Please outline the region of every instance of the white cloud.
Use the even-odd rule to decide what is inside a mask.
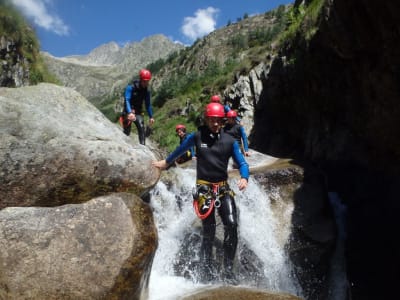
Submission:
[[[196,11],[194,17],[185,17],[183,23],[181,30],[183,34],[191,40],[195,40],[215,30],[216,26],[216,20],[219,10],[213,7],[209,7],[205,9],[200,9]]]
[[[47,0],[12,0],[15,6],[19,8],[26,17],[32,20],[34,24],[45,29],[45,30],[53,32],[58,35],[69,35],[69,27],[64,23],[62,19],[55,14],[53,14],[48,10],[48,6],[51,5],[51,1]]]

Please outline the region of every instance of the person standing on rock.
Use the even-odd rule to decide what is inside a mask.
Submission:
[[[149,125],[151,126],[154,122],[153,113],[151,103],[151,95],[148,86],[152,76],[150,71],[146,69],[142,69],[139,73],[139,80],[134,81],[126,87],[124,97],[123,126],[123,132],[129,136],[131,132],[131,126],[133,121],[137,129],[140,144],[145,145],[146,130],[144,120],[143,103],[147,111],[149,118]]]
[[[194,208],[198,216],[202,221],[202,242],[200,251],[201,265],[201,281],[206,282],[212,281],[215,276],[212,253],[212,249],[216,232],[216,222],[215,211],[217,210],[224,226],[224,240],[223,244],[224,256],[223,266],[224,264],[223,278],[227,283],[238,284],[237,280],[233,270],[234,262],[238,241],[238,216],[233,192],[228,184],[228,163],[231,156],[238,166],[241,178],[237,182],[239,190],[243,190],[248,186],[249,167],[235,139],[221,130],[224,123],[225,112],[223,106],[219,103],[210,103],[205,107],[204,118],[205,125],[199,127],[197,132],[190,133],[183,143],[179,146],[164,160],[154,161],[152,165],[161,169],[165,169],[181,155],[191,147],[195,147],[197,162],[196,177],[196,191],[193,195],[194,201]]]

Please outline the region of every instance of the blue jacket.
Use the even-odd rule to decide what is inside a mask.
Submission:
[[[150,99],[151,98],[150,91],[146,88],[142,88],[137,80],[130,84],[126,87],[124,96],[125,100],[125,105],[124,110],[127,115],[133,111],[136,114],[142,114],[143,106],[144,102],[145,106],[150,119],[153,117],[153,113],[151,104]]]
[[[194,156],[195,158],[195,151],[193,146],[192,146],[183,154],[177,158],[176,162],[178,163],[182,163],[192,159]],[[180,144],[182,144],[188,137],[188,135],[186,134],[182,137],[180,137]]]

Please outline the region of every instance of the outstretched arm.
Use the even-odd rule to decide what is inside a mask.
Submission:
[[[164,160],[153,162],[153,166],[157,167],[163,170],[164,169],[166,168],[184,153],[192,147],[194,147],[195,140],[194,136],[196,134],[192,133],[188,135],[188,137]]]

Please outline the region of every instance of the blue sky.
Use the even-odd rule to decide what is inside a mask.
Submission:
[[[294,0],[163,0],[144,0],[140,1],[128,0],[11,0],[27,18],[34,27],[40,41],[41,49],[57,57],[88,54],[92,50],[101,45],[113,41],[122,46],[130,42],[138,42],[145,38],[155,34],[163,34],[173,41],[180,42],[186,45],[190,45],[198,38],[226,25],[230,22],[235,22],[246,14],[250,16],[254,14],[260,14],[275,8],[282,4],[294,3]]]

